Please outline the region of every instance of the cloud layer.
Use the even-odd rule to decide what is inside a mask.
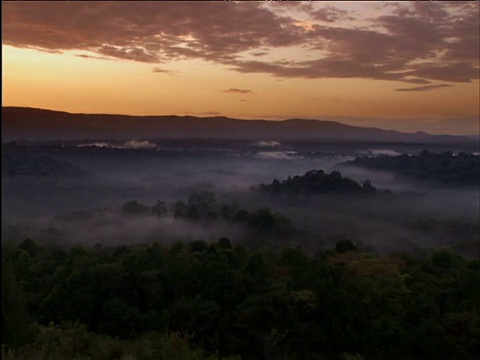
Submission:
[[[255,93],[251,90],[246,89],[242,89],[230,88],[231,89],[224,90],[224,92],[231,93],[246,94],[253,94]]]
[[[77,55],[83,57],[121,59],[160,65],[183,59],[200,59],[224,65],[237,72],[270,74],[277,77],[317,79],[324,78],[357,78],[398,81],[425,86],[397,91],[425,91],[448,86],[444,84],[434,84],[435,81],[458,83],[470,82],[479,78],[479,2],[422,2],[367,4],[372,9],[364,12],[352,11],[343,3],[343,8],[317,3],[298,4],[249,2],[4,2],[3,7],[3,44],[52,52],[75,51],[93,53]],[[290,47],[300,48],[309,55],[308,60],[300,56],[294,60],[262,60],[265,56]],[[170,74],[161,66],[155,66],[154,72]]]
[[[419,87],[405,88],[396,89],[396,91],[404,92],[417,91],[429,91],[440,88],[450,87],[453,85],[443,84],[439,84],[437,85],[428,85]]]

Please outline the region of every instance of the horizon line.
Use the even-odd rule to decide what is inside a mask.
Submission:
[[[342,118],[346,119],[364,121],[368,119],[376,121],[382,120],[389,121],[422,121],[422,119],[410,118],[385,118],[363,117],[356,117],[336,115],[326,116],[305,116],[291,117],[287,115],[267,115],[259,117],[232,117],[218,113],[212,112],[209,116],[209,112],[201,113],[167,114],[135,114],[96,112],[75,112],[63,110],[59,110],[50,108],[42,108],[30,106],[6,105],[2,105],[2,110],[5,108],[12,108],[38,110],[42,111],[62,113],[74,115],[92,115],[105,116],[140,117],[175,117],[182,118],[189,117],[201,119],[223,118],[235,121],[262,121],[275,123],[289,121],[304,121],[327,122],[336,123],[347,126],[368,129],[378,129],[386,131],[408,134],[415,134],[422,133],[434,136],[446,136],[475,137],[480,136],[480,133],[466,133],[462,134],[442,133],[434,133],[423,130],[400,130],[391,128],[370,125],[352,124],[341,121]]]

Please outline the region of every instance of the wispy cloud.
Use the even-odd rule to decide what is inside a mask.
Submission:
[[[160,69],[162,68],[155,67],[153,70],[154,73],[160,73],[165,74],[172,75],[176,72],[175,71],[164,69]]]
[[[255,51],[257,52],[253,52],[252,55],[255,56],[262,56],[267,55],[270,53],[266,51]]]
[[[253,94],[255,93],[251,90],[245,89],[241,89],[232,88],[222,91],[224,92],[231,93],[248,94]]]
[[[77,57],[88,59],[106,60],[117,60],[111,58],[102,56],[98,56],[83,54],[75,54],[76,58]]]
[[[450,87],[453,85],[443,84],[439,84],[437,85],[430,85],[418,87],[406,88],[400,88],[395,90],[397,91],[404,92],[423,91],[429,91],[441,88]]]

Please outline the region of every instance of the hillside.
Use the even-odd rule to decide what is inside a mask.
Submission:
[[[172,138],[209,138],[246,139],[259,140],[264,139],[287,140],[369,141],[437,143],[449,143],[470,141],[466,138],[455,136],[443,136],[431,135],[421,132],[410,134],[373,128],[357,127],[331,121],[293,119],[282,121],[252,120],[242,120],[223,117],[163,116],[135,116],[104,114],[79,114],[30,108],[14,107],[2,107],[2,141],[22,140],[31,140],[79,139],[83,138],[96,139],[104,138],[115,139],[130,139],[134,138],[149,139]]]

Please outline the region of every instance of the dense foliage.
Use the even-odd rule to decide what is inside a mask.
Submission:
[[[477,186],[480,184],[480,156],[469,153],[461,152],[456,155],[449,151],[442,153],[432,153],[425,150],[418,155],[408,155],[404,154],[396,156],[358,157],[349,164],[375,169],[392,171],[419,179],[439,182],[443,184]]]
[[[7,358],[27,359],[35,357],[57,359],[75,358],[88,359],[194,359],[236,356],[246,359],[472,359],[480,352],[480,261],[469,261],[444,250],[421,256],[405,254],[382,256],[362,252],[349,240],[339,242],[334,250],[323,251],[311,257],[306,256],[299,247],[282,249],[280,255],[264,252],[252,252],[239,245],[233,246],[228,239],[222,238],[215,245],[200,241],[175,244],[167,248],[158,243],[110,248],[75,246],[69,249],[43,247],[28,238],[19,245],[3,245],[2,254],[2,342],[14,350],[3,349]]]
[[[288,179],[281,182],[276,179],[271,184],[267,185],[261,184],[258,189],[263,192],[278,193],[301,193],[305,194],[312,193],[374,193],[377,191],[367,179],[362,186],[353,180],[346,177],[343,177],[339,171],[334,171],[327,175],[323,170],[312,170],[307,172],[302,176],[289,177]]]

